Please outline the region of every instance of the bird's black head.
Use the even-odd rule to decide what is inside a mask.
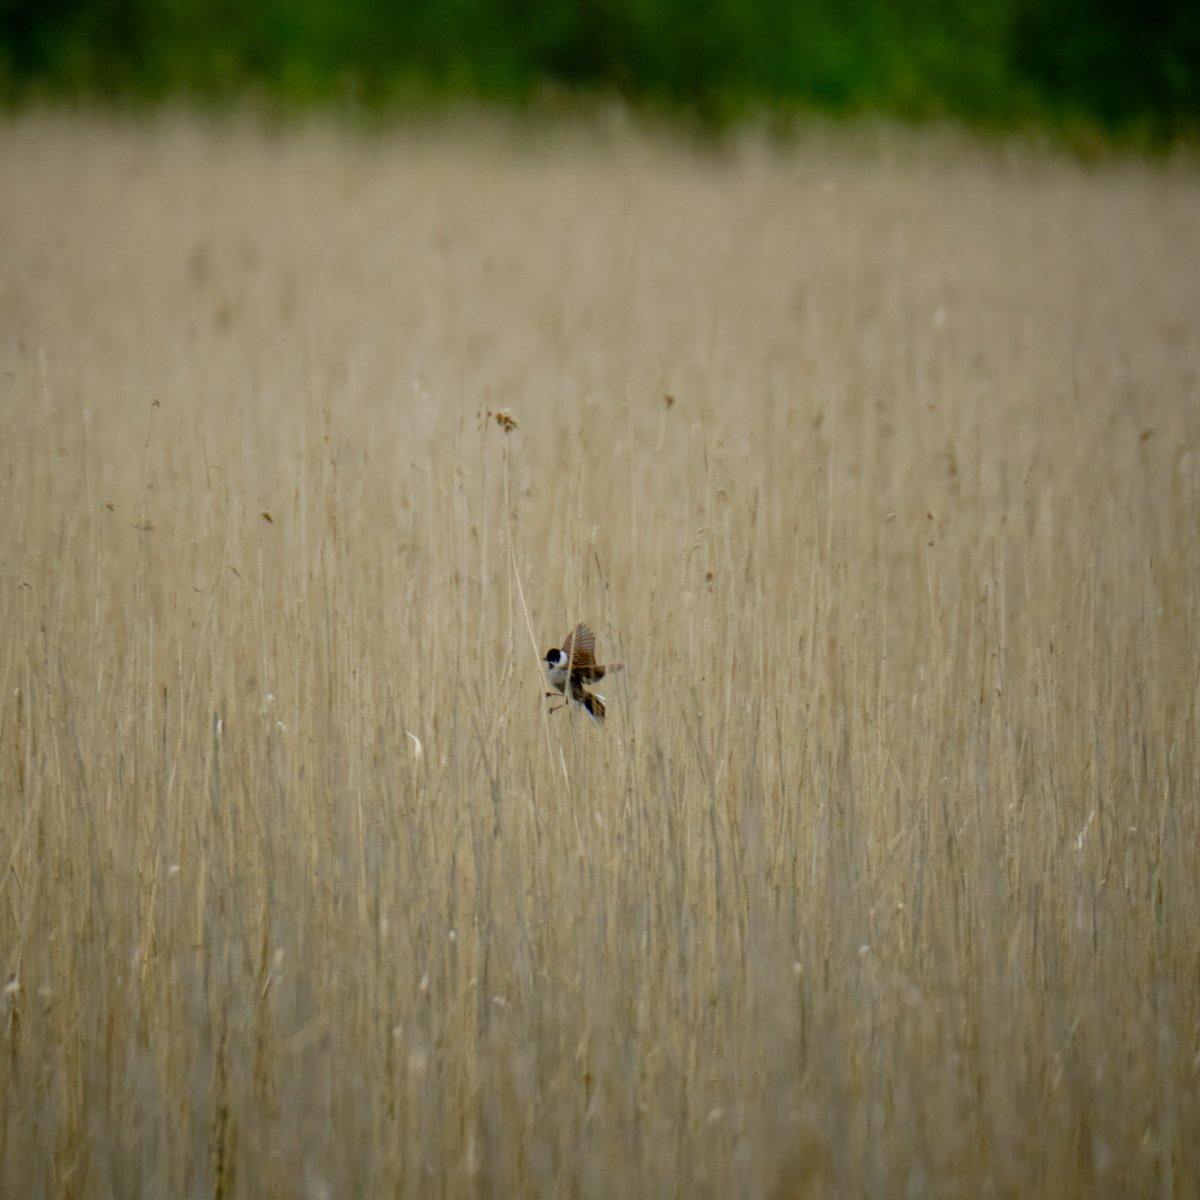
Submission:
[[[550,664],[557,665],[563,652],[557,648],[553,648],[549,650],[545,656],[544,661]]]

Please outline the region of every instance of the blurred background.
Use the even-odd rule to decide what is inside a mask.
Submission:
[[[1046,124],[1156,140],[1196,133],[1200,111],[1200,4],[1192,0],[972,0],[512,0],[112,0],[0,0],[0,95],[9,106],[35,100],[221,103],[251,98],[284,108],[339,105],[386,113],[460,100],[526,105],[601,96],[687,115],[710,127],[764,112],[876,113],[915,119],[950,118],[981,126]]]

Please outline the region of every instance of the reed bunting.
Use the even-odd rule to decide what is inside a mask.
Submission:
[[[580,623],[564,640],[561,648],[551,648],[544,657],[547,680],[553,691],[547,692],[547,696],[562,695],[582,705],[593,719],[600,723],[604,722],[606,710],[605,701],[602,696],[587,689],[586,684],[598,682],[604,675],[621,669],[621,664],[599,665],[595,657],[595,635],[586,623]]]

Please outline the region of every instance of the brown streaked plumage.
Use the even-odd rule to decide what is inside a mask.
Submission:
[[[546,695],[564,695],[582,705],[595,720],[603,724],[606,710],[604,698],[587,690],[585,684],[598,682],[608,673],[621,669],[620,663],[607,666],[597,664],[595,656],[595,635],[587,624],[581,622],[563,640],[562,646],[549,650],[544,659],[549,684],[554,690]]]

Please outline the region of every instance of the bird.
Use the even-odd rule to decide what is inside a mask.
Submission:
[[[593,719],[602,724],[605,720],[606,706],[604,698],[597,693],[588,690],[585,684],[597,682],[607,674],[621,669],[621,663],[605,666],[597,663],[595,656],[595,635],[586,623],[580,623],[563,640],[562,646],[551,648],[544,657],[547,679],[552,690],[546,696],[562,695],[582,705]]]

